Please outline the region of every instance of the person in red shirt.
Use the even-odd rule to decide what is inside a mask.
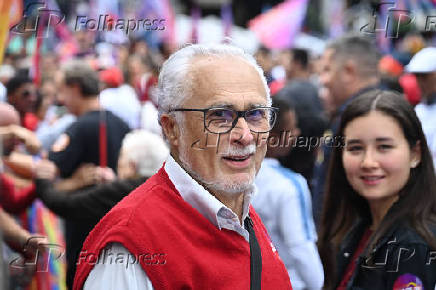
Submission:
[[[256,190],[254,180],[266,152],[266,139],[275,122],[277,112],[271,105],[271,100],[263,72],[252,57],[241,49],[228,45],[215,45],[193,45],[185,47],[176,52],[164,63],[159,76],[159,119],[170,148],[170,155],[162,168],[142,185],[132,192],[103,217],[86,239],[76,264],[77,268],[73,289],[250,289],[292,289],[288,274],[260,219],[249,203]],[[113,257],[124,257],[124,261],[114,262]]]

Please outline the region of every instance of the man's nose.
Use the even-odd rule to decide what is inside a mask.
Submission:
[[[231,134],[230,139],[231,143],[238,143],[241,145],[245,145],[243,146],[249,145],[254,141],[254,137],[253,134],[250,129],[248,124],[245,119],[242,117],[240,118],[239,118],[235,126],[231,131],[230,134]]]
[[[329,77],[327,73],[321,73],[319,78],[320,82],[320,83],[323,87],[327,87],[329,83]]]

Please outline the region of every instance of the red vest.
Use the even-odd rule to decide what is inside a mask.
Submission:
[[[95,263],[102,249],[110,242],[119,242],[135,256],[129,259],[133,262],[140,263],[155,289],[250,289],[250,254],[249,243],[238,233],[225,229],[220,230],[195,209],[185,202],[172,183],[162,167],[159,172],[131,193],[119,203],[100,221],[87,238],[77,261],[77,270],[73,290],[81,289]],[[250,214],[261,250],[262,258],[262,290],[292,289],[287,271],[277,253],[273,248],[264,226],[252,207],[250,207]]]

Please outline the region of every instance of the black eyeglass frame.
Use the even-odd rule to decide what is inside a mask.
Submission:
[[[202,109],[177,108],[169,110],[169,112],[182,111],[194,111],[203,112],[203,120],[205,129],[211,133],[216,134],[225,134],[231,131],[236,125],[239,119],[239,118],[243,117],[246,122],[248,123],[245,117],[248,111],[249,112],[258,109],[271,109],[273,113],[275,113],[274,121],[271,125],[271,128],[267,131],[258,132],[251,129],[250,130],[251,132],[256,133],[266,133],[270,132],[273,128],[277,119],[277,115],[279,111],[279,109],[275,107],[271,107],[262,106],[258,107],[255,107],[251,109],[243,111],[238,111],[233,109],[222,107],[214,107]],[[227,131],[219,133],[213,132],[210,130],[206,124],[206,114],[209,110],[213,110],[211,109],[219,109],[232,111],[236,113],[237,115],[235,119],[234,121],[233,119],[232,125]]]

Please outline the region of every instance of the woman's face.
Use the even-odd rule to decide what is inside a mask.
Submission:
[[[411,150],[400,126],[395,119],[385,114],[378,111],[373,111],[364,116],[356,118],[347,124],[344,131],[345,139],[345,147],[342,154],[343,164],[348,181],[356,192],[371,203],[379,201],[385,202],[390,200],[393,202],[398,198],[398,194],[408,181],[411,169],[417,166],[420,160],[420,149],[419,144]]]

